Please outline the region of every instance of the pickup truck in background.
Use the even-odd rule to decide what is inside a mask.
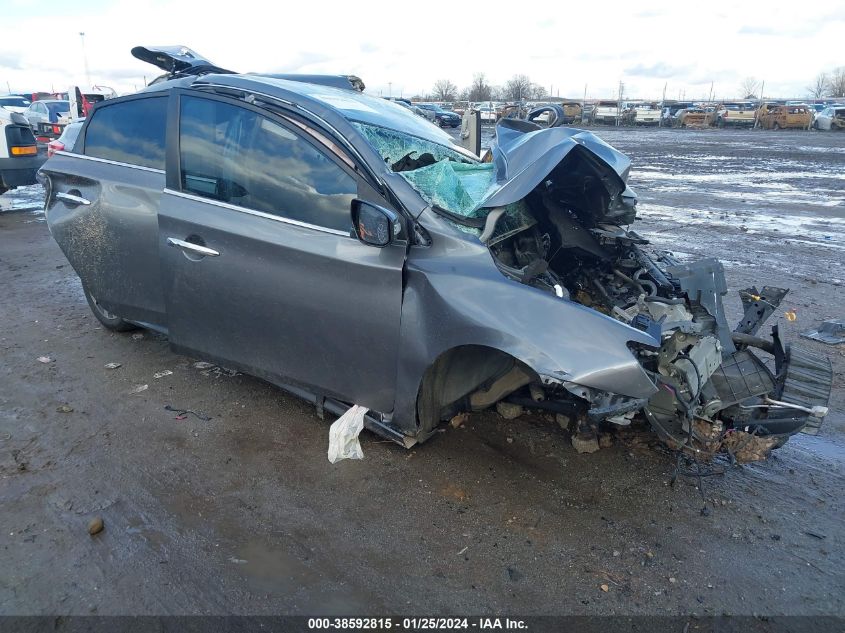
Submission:
[[[716,108],[716,118],[715,122],[716,126],[722,128],[728,126],[744,126],[753,127],[756,121],[757,111],[755,104],[748,102],[727,102],[720,105]]]
[[[622,122],[623,109],[620,103],[616,101],[606,100],[602,100],[597,103],[593,112],[592,119],[595,124],[616,125]]]
[[[633,123],[636,125],[657,125],[660,123],[661,111],[657,103],[640,103],[635,106],[633,110]]]

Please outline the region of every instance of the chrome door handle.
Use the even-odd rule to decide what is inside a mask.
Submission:
[[[206,256],[215,257],[220,255],[219,252],[207,247],[175,238],[171,237],[167,237],[167,245],[179,248],[184,251],[189,251],[196,254]]]
[[[91,204],[89,200],[80,196],[74,195],[69,193],[61,192],[57,192],[55,195],[56,198],[76,205],[82,205],[87,206]]]

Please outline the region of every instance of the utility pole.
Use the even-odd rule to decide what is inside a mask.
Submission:
[[[79,32],[81,40],[85,73],[86,75],[86,80],[88,84],[89,89],[92,85],[89,67],[85,45],[85,32]]]
[[[388,82],[389,90],[389,97],[392,97],[392,82]]]
[[[665,109],[666,91],[668,86],[668,82],[665,82],[664,87],[661,104],[660,105],[660,113],[658,121],[658,127],[662,127],[663,117],[664,107]]]
[[[588,86],[585,82],[584,95],[582,101],[582,116],[581,121],[583,125],[585,118],[585,107],[586,103],[587,89]]]
[[[619,84],[618,99],[617,103],[617,107],[616,126],[618,127],[620,124],[620,120],[621,106],[623,97],[624,85],[620,79]]]

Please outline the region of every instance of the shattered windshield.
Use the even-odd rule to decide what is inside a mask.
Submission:
[[[374,125],[358,122],[352,122],[356,129],[364,135],[370,143],[388,164],[394,165],[407,155],[415,153],[419,155],[426,153],[432,154],[435,160],[441,160],[446,159],[468,163],[473,161],[478,162],[478,158],[462,149],[454,148],[402,132]]]
[[[480,163],[473,156],[421,138],[391,129],[360,123],[353,123],[392,169],[406,179],[423,198],[437,211],[447,211],[447,216],[460,230],[479,235],[490,208],[480,206],[498,187],[494,163]],[[524,200],[505,206],[506,212],[497,224],[490,243],[494,243],[534,224],[535,220],[530,215]]]

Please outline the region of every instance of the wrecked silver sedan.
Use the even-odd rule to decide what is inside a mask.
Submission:
[[[259,376],[313,402],[319,411],[342,412],[353,403],[368,407],[367,427],[407,446],[430,437],[442,420],[503,402],[560,413],[572,421],[573,438],[589,444],[601,424],[625,425],[644,417],[669,444],[701,455],[728,449],[740,458],[759,459],[799,430],[816,432],[826,411],[831,379],[829,362],[782,344],[775,326],[767,339],[757,334],[787,291],[777,288],[749,289],[740,294],[746,314],[735,328],[728,325],[722,302],[727,289],[721,265],[714,259],[691,263],[649,249],[647,241],[630,228],[636,217],[636,195],[626,184],[631,162],[591,133],[560,127],[542,129],[525,121],[503,120],[487,162],[461,148],[445,133],[396,104],[309,77],[307,81],[225,72],[183,49],[135,49],[168,71],[170,77],[136,94],[100,103],[86,122],[73,151],[58,152],[42,169],[49,229],[78,274],[95,317],[113,331],[143,326],[166,334],[175,350]]]

